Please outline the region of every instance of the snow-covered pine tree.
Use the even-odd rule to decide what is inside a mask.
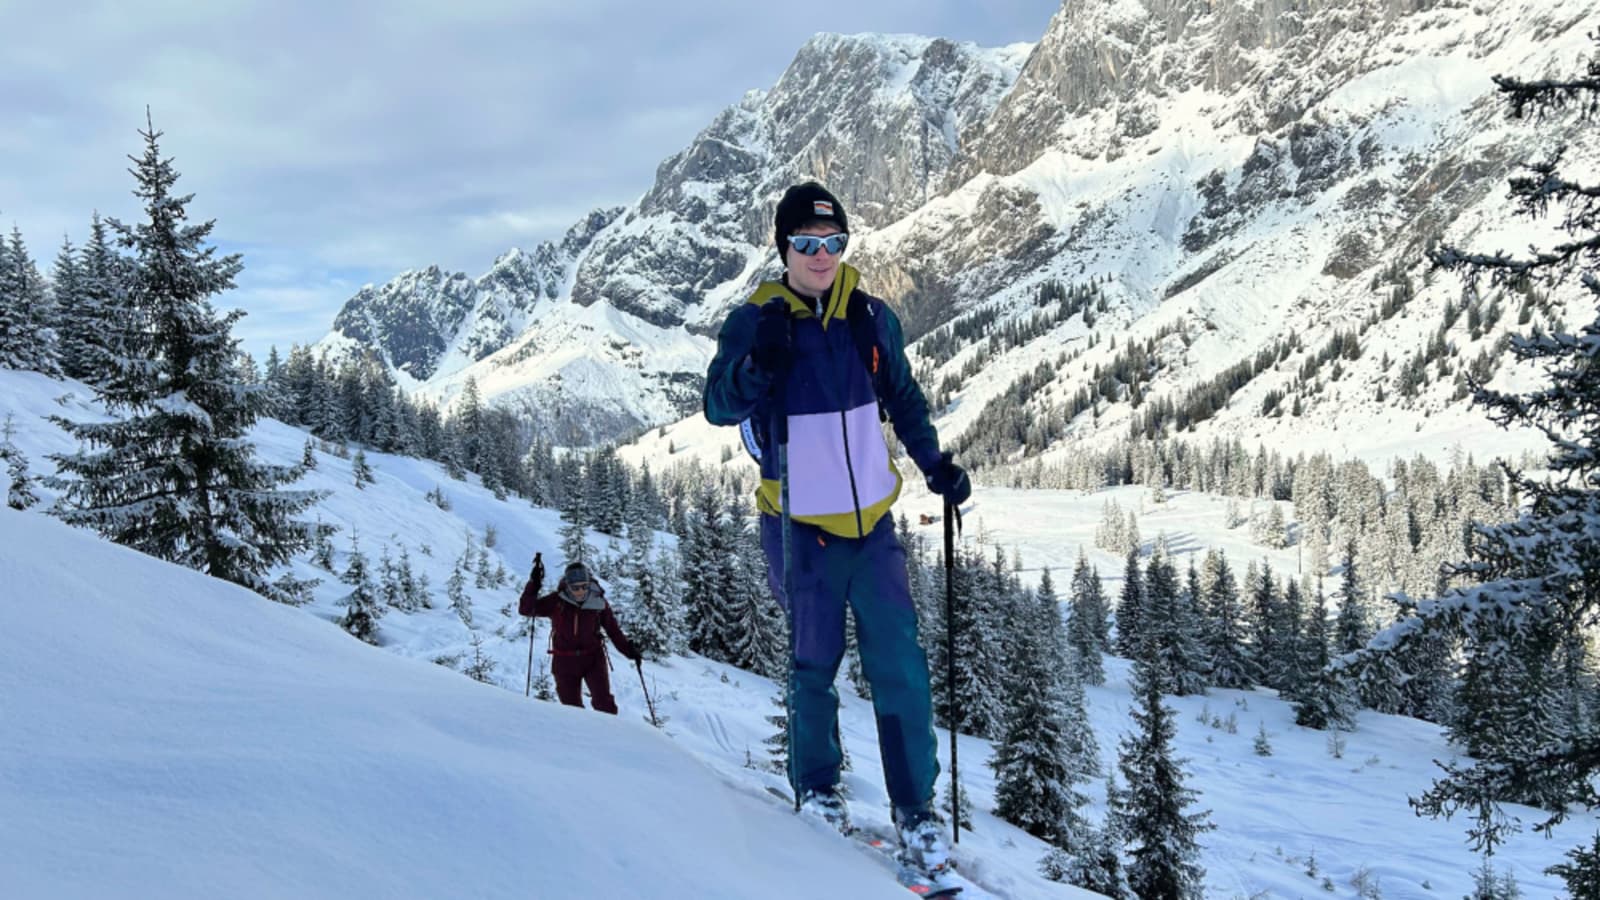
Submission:
[[[583,561],[589,556],[586,539],[585,513],[583,507],[583,496],[581,491],[568,492],[566,501],[561,508],[560,517],[563,524],[559,533],[561,555],[564,563]]]
[[[626,608],[624,624],[629,638],[645,657],[652,660],[660,660],[671,653],[673,633],[678,626],[670,602],[671,592],[660,582],[653,565],[654,545],[654,531],[641,518],[635,517],[628,527],[629,549],[624,565],[626,575],[634,584],[633,600]]]
[[[71,241],[65,238],[52,270],[51,291],[54,308],[54,330],[56,334],[56,350],[61,373],[70,378],[85,380],[93,371],[97,356],[93,344],[98,335],[101,323],[85,293],[85,282],[80,253],[73,248]]]
[[[1264,558],[1250,598],[1252,607],[1249,625],[1251,639],[1249,648],[1261,683],[1273,689],[1282,690],[1283,684],[1268,674],[1283,671],[1286,666],[1284,657],[1294,651],[1292,636],[1283,633],[1285,626],[1282,596],[1269,564]]]
[[[1143,579],[1139,566],[1139,552],[1135,549],[1126,552],[1124,579],[1116,614],[1116,633],[1115,646],[1117,655],[1129,659],[1138,659],[1144,640],[1144,621],[1143,617],[1144,597]]]
[[[1372,636],[1369,608],[1365,592],[1365,583],[1358,565],[1354,542],[1346,543],[1342,560],[1341,595],[1337,619],[1334,628],[1334,641],[1337,654],[1353,653],[1365,646]]]
[[[19,229],[14,224],[9,241],[0,240],[0,368],[37,371],[49,375],[61,374],[57,359],[57,339],[52,327],[53,307],[45,283],[27,249]]]
[[[1064,711],[1059,704],[1062,692],[1056,682],[1061,672],[1052,668],[1056,655],[1049,650],[1053,634],[1039,617],[1022,631],[1023,636],[1008,662],[1011,673],[1005,694],[1003,736],[989,763],[996,777],[994,814],[1053,845],[1066,847],[1073,836],[1083,831],[1083,820],[1078,810],[1087,803],[1087,797],[1075,788],[1075,782],[1088,780],[1087,774],[1073,771],[1068,752]]]
[[[1125,552],[1126,542],[1124,538],[1125,517],[1120,505],[1113,499],[1108,498],[1103,504],[1101,522],[1095,533],[1095,547],[1120,554]]]
[[[466,575],[462,563],[459,559],[452,568],[452,572],[446,583],[446,592],[450,607],[456,612],[459,618],[468,629],[474,628],[472,609],[466,594]]]
[[[1082,683],[1096,685],[1104,684],[1103,647],[1098,631],[1097,608],[1100,604],[1098,579],[1089,572],[1086,558],[1081,551],[1072,581],[1073,596],[1071,600],[1066,639],[1072,655],[1070,657]]]
[[[719,628],[722,633],[721,642],[729,652],[728,662],[739,667],[776,680],[782,677],[788,667],[788,645],[787,624],[767,582],[765,562],[755,528],[747,528],[741,541],[734,547],[733,591],[723,597],[718,609]]]
[[[1297,725],[1321,730],[1348,730],[1354,727],[1355,700],[1342,670],[1329,667],[1332,659],[1329,615],[1325,593],[1319,588],[1308,616],[1299,646],[1301,657],[1300,668],[1305,674],[1301,689],[1297,693],[1294,703]]]
[[[4,422],[0,424],[0,460],[6,463],[8,479],[7,505],[12,509],[27,510],[37,503],[39,498],[34,491],[34,477],[30,474],[26,455],[13,443],[14,427],[12,414],[7,413]]]
[[[380,550],[380,556],[377,581],[380,600],[386,608],[398,608],[402,607],[400,587],[395,564],[389,553],[389,548],[387,544]]]
[[[1207,618],[1205,638],[1208,671],[1212,685],[1227,688],[1248,689],[1255,685],[1255,668],[1244,647],[1243,637],[1245,626],[1242,603],[1231,570],[1223,553],[1215,550],[1208,552],[1205,563],[1211,585],[1207,600]]]
[[[718,485],[708,482],[700,487],[688,541],[679,541],[683,551],[682,580],[684,587],[684,606],[688,620],[689,649],[715,660],[732,662],[735,654],[728,641],[736,627],[741,564],[736,538],[739,532],[729,525],[730,513],[726,496]]]
[[[1201,641],[1200,626],[1187,599],[1182,595],[1175,570],[1168,553],[1163,551],[1152,556],[1144,577],[1144,611],[1146,638],[1141,652],[1145,658],[1159,659],[1166,680],[1162,687],[1163,692],[1184,696],[1205,693],[1206,655]]]
[[[855,616],[854,611],[847,604],[845,628],[846,641],[845,656],[845,675],[855,689],[856,695],[862,699],[870,701],[872,696],[869,682],[866,676],[860,654],[858,637],[856,633]]]
[[[470,642],[472,655],[463,671],[468,677],[481,683],[493,684],[493,672],[497,665],[496,661],[491,657],[485,655],[483,651],[483,641],[480,635],[475,632],[471,636]]]
[[[953,631],[955,699],[958,709],[959,732],[997,738],[1003,717],[998,660],[992,625],[981,620],[993,617],[993,611],[983,594],[986,568],[981,558],[974,559],[959,542],[954,555],[955,613],[948,626]],[[945,641],[937,641],[929,667],[934,674],[934,698],[936,721],[947,728],[951,722],[951,696],[946,684],[951,663]],[[936,595],[942,599],[945,595],[946,569],[942,566],[937,570]]]
[[[1204,896],[1204,870],[1199,861],[1198,835],[1212,828],[1208,811],[1188,812],[1198,793],[1185,785],[1184,760],[1174,757],[1173,739],[1176,732],[1173,711],[1163,704],[1160,686],[1164,679],[1158,662],[1139,660],[1134,664],[1135,729],[1121,740],[1118,766],[1128,787],[1120,792],[1112,812],[1130,858],[1126,877],[1132,893],[1142,900],[1201,900]]]
[[[1292,579],[1286,579],[1282,601],[1278,609],[1278,620],[1273,627],[1274,632],[1280,636],[1277,650],[1268,662],[1266,677],[1269,683],[1277,686],[1282,699],[1293,701],[1299,697],[1307,679],[1303,646],[1305,623],[1305,602],[1299,585]]]
[[[130,262],[117,254],[108,235],[107,223],[96,212],[92,217],[90,241],[81,249],[77,274],[77,287],[69,307],[58,306],[57,326],[60,337],[60,352],[65,375],[87,382],[95,382],[112,369],[117,344],[127,331],[131,315],[127,285]]]
[[[1055,847],[1041,862],[1041,873],[1052,880],[1077,886],[1115,900],[1128,897],[1128,889],[1122,868],[1119,849],[1113,836],[1108,830],[1090,826],[1075,841],[1081,848],[1072,854]]]
[[[359,546],[359,538],[353,535],[346,570],[339,579],[353,589],[340,602],[348,608],[340,623],[341,627],[354,636],[368,643],[378,644],[378,621],[384,610],[372,579],[367,561]]]
[[[375,484],[376,480],[363,449],[357,448],[352,461],[352,475],[355,486],[359,489],[364,489],[365,484]]]
[[[277,598],[268,573],[308,545],[309,526],[293,518],[319,498],[316,492],[280,490],[280,486],[299,476],[296,468],[261,464],[245,437],[261,412],[261,391],[237,384],[236,341],[229,332],[242,311],[217,316],[209,298],[232,287],[241,262],[236,254],[218,258],[204,244],[215,224],[185,225],[188,197],[171,194],[179,173],[160,154],[157,131],[144,131],[146,150],[133,169],[148,220],[132,227],[110,220],[122,244],[136,256],[129,284],[129,306],[137,312],[136,325],[118,335],[117,354],[94,389],[113,421],[77,423],[52,419],[85,445],[75,453],[53,455],[61,474],[50,483],[63,493],[52,511],[70,524],[92,527],[116,542]]]
[[[767,765],[770,770],[788,776],[789,742],[787,695],[786,689],[780,682],[780,689],[770,702],[778,710],[775,714],[766,716],[766,721],[775,727],[775,731],[764,740],[767,754]]]
[[[426,588],[425,575],[419,580],[411,564],[408,549],[402,544],[400,548],[399,558],[396,563],[396,579],[399,590],[398,594],[402,609],[412,612],[431,607]]]

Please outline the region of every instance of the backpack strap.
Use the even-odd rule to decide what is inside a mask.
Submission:
[[[884,399],[887,392],[887,363],[878,338],[877,316],[863,292],[859,290],[852,291],[846,310],[846,318],[859,358],[869,375],[877,401],[880,421],[885,422],[889,419]]]

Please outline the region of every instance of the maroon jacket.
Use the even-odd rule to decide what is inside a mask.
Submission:
[[[551,653],[557,656],[576,656],[601,652],[604,645],[600,633],[602,627],[621,653],[630,660],[640,658],[639,652],[623,633],[608,602],[601,609],[582,609],[563,599],[560,589],[542,596],[535,596],[533,583],[528,582],[519,600],[519,614],[524,616],[545,617],[552,619]]]

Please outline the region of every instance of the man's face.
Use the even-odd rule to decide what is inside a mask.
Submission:
[[[842,255],[829,253],[826,248],[820,248],[815,255],[807,256],[790,246],[785,249],[785,260],[789,276],[790,286],[800,293],[812,297],[820,297],[826,294],[832,287]],[[795,235],[812,235],[822,237],[841,233],[841,229],[834,223],[824,222],[803,226],[795,231]]]

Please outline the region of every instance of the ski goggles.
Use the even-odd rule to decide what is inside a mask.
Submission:
[[[830,255],[839,256],[847,246],[849,237],[848,233],[842,232],[826,236],[808,235],[789,235],[787,238],[792,248],[806,256],[815,256],[821,250],[826,250]]]

